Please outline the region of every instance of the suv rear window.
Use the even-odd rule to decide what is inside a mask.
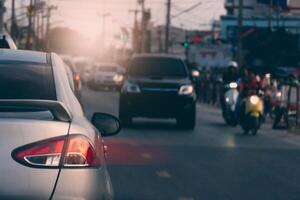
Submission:
[[[137,58],[134,58],[131,63],[129,70],[129,75],[134,76],[152,76],[171,77],[186,77],[187,75],[187,71],[185,65],[182,60],[175,58],[166,58],[146,57],[141,57]]]
[[[0,99],[32,99],[51,100],[55,100],[57,99],[52,69],[50,65],[42,64],[38,63],[16,62],[6,62],[2,61],[0,64]]]

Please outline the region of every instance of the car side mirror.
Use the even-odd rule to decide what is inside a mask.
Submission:
[[[119,133],[121,129],[121,127],[119,119],[109,114],[103,113],[94,113],[94,114],[91,121],[92,121],[92,123],[99,131],[104,137],[111,136],[115,135]]]

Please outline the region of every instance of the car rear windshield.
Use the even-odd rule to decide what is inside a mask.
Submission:
[[[134,58],[131,63],[129,71],[129,75],[134,76],[149,76],[170,77],[186,77],[187,75],[187,71],[185,66],[182,60],[174,58],[155,58],[151,57],[147,58],[143,57],[145,58]]]
[[[15,62],[10,61],[6,62],[2,61],[0,64],[0,99],[32,99],[51,100],[55,100],[57,99],[52,69],[50,65],[33,63]]]

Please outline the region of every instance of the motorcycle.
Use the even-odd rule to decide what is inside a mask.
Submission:
[[[242,112],[241,126],[244,131],[244,134],[248,134],[249,132],[253,135],[256,135],[258,131],[259,130],[263,120],[263,110],[264,112],[263,104],[263,100],[257,95],[252,95],[254,94],[247,96],[242,105],[241,113]]]
[[[224,102],[222,109],[222,114],[225,121],[228,125],[236,126],[237,125],[236,112],[235,112],[237,101],[239,94],[238,89],[238,85],[236,82],[232,82],[232,83],[225,85]]]

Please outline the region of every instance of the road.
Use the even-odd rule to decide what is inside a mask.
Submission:
[[[273,131],[268,124],[263,127],[257,136],[243,135],[239,127],[234,128],[225,126],[218,109],[207,105],[197,105],[197,125],[194,131],[187,131],[177,130],[175,121],[169,120],[151,120],[139,119],[135,121],[135,126],[129,129],[125,129],[117,136],[104,139],[108,146],[108,157],[109,169],[115,192],[116,199],[127,200],[169,200],[228,200],[251,200],[255,199],[270,200],[300,200],[300,136],[282,131]],[[118,94],[113,92],[102,92],[83,89],[83,103],[88,117],[95,111],[107,112],[116,115],[118,114]]]

